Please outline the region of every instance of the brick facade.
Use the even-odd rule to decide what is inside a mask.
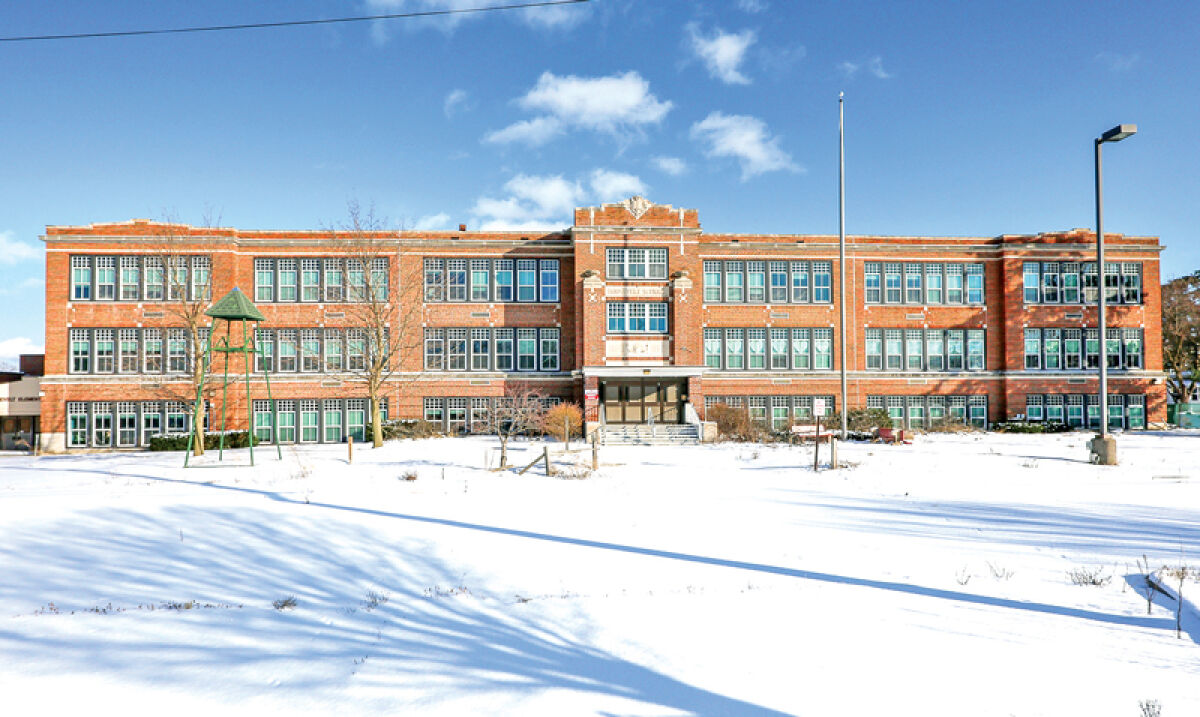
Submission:
[[[836,236],[705,234],[696,211],[656,205],[636,197],[625,202],[575,210],[573,226],[562,232],[395,232],[376,235],[388,265],[388,289],[405,319],[392,330],[405,345],[400,370],[385,392],[391,417],[423,417],[428,400],[498,398],[512,381],[527,381],[559,400],[584,403],[588,422],[604,421],[604,401],[626,384],[634,393],[677,388],[701,419],[708,399],[796,406],[814,395],[840,398],[839,367],[847,360],[851,408],[887,397],[973,397],[991,422],[1026,414],[1027,396],[1087,395],[1097,390],[1096,370],[1026,369],[1025,329],[1085,332],[1097,324],[1095,304],[1024,302],[1024,272],[1027,261],[1074,267],[1094,260],[1095,235],[1085,230],[990,237],[912,237],[852,236],[847,239],[847,356],[840,351],[838,246]],[[46,358],[42,426],[49,450],[70,447],[68,405],[154,405],[187,385],[178,375],[101,369],[105,330],[138,329],[138,341],[173,327],[163,302],[145,298],[101,298],[98,262],[144,266],[169,240],[173,254],[210,257],[214,298],[238,287],[254,300],[257,260],[283,260],[272,267],[318,266],[344,257],[348,236],[327,232],[251,231],[174,226],[137,219],[128,223],[46,228]],[[1158,239],[1107,234],[1107,260],[1138,271],[1140,300],[1109,306],[1109,329],[1134,329],[1141,348],[1122,348],[1137,366],[1110,370],[1110,393],[1144,398],[1144,421],[1165,421],[1165,392],[1162,376]],[[316,300],[255,301],[266,318],[260,329],[311,336],[315,329],[336,345],[354,324],[347,306],[316,287]],[[441,330],[480,341],[494,355],[512,339],[519,362],[535,336],[534,370],[509,370],[495,355],[481,358],[480,370],[428,370],[423,340]],[[321,369],[272,372],[273,397],[306,402],[363,399],[366,389],[347,372],[330,370]],[[867,269],[900,266],[900,283],[922,271],[910,304],[868,300]],[[870,368],[868,334],[915,342],[915,363],[892,370]],[[426,298],[428,260],[459,268],[482,293]],[[950,342],[983,338],[973,369],[932,368],[943,333]],[[499,285],[505,267],[515,275],[513,292],[536,271],[535,300],[503,299]],[[977,301],[946,301],[965,270],[983,276]],[[246,429],[246,397],[240,384],[229,391],[228,429]],[[84,299],[72,297],[72,259],[90,267],[93,294]],[[92,356],[85,372],[72,365],[72,330],[86,330]],[[721,267],[724,289],[744,291],[708,299],[705,267]],[[706,366],[706,332],[724,341],[719,366]],[[626,276],[614,276],[608,262],[610,248],[627,261]],[[89,425],[86,448],[118,439]],[[609,304],[627,304],[628,324],[613,324]],[[252,373],[253,399],[266,398],[262,374]],[[683,404],[679,413],[661,414],[671,420],[685,420]],[[240,376],[245,367],[234,362],[229,373]],[[319,273],[323,288],[335,274]],[[288,285],[302,292],[304,278]],[[665,310],[665,327],[653,319]]]

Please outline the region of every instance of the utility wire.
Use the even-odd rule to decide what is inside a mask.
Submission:
[[[506,10],[586,3],[591,0],[544,0],[540,1],[469,8],[450,9],[322,19],[255,23],[213,26],[194,27],[67,34],[0,37],[0,42],[17,42],[120,37],[209,32],[344,23],[405,18],[445,16]]]

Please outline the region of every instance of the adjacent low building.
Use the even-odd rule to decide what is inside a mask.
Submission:
[[[40,384],[43,371],[44,359],[43,355],[20,355],[18,361],[18,371],[0,371],[0,450],[31,450],[40,441]]]
[[[244,429],[247,399],[256,428],[267,437],[275,420],[284,441],[331,442],[362,436],[369,408],[361,373],[371,351],[360,317],[363,292],[389,297],[389,341],[401,346],[397,369],[382,393],[390,417],[424,418],[449,431],[488,430],[493,405],[516,383],[539,388],[550,400],[580,402],[590,424],[700,422],[714,403],[740,406],[777,429],[810,417],[815,398],[839,411],[839,368],[847,361],[850,406],[883,408],[900,424],[918,429],[950,417],[981,426],[1017,418],[1095,427],[1100,423],[1097,372],[1100,360],[1109,364],[1110,426],[1134,430],[1165,419],[1159,296],[1159,243],[1156,237],[1106,235],[1107,264],[1096,267],[1094,233],[1084,230],[987,237],[848,236],[846,297],[841,297],[837,236],[705,233],[696,212],[633,198],[622,203],[576,209],[572,226],[562,232],[352,232],[213,229],[134,220],[126,223],[47,227],[46,364],[42,425],[50,449],[135,448],[157,433],[187,431],[192,336],[180,319],[181,301],[202,303],[239,286],[267,317],[257,329],[251,395],[210,395],[210,424],[226,399],[231,429]],[[1108,331],[1099,336],[1096,303],[1101,290],[1109,297]],[[840,301],[847,307],[847,355],[840,354]],[[268,405],[264,378],[268,373],[276,406]]]

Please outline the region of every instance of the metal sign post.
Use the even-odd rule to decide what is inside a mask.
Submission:
[[[819,472],[819,454],[820,428],[821,418],[826,414],[826,404],[824,399],[818,398],[813,398],[813,413],[815,421],[814,444],[814,472]]]

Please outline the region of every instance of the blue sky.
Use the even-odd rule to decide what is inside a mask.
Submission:
[[[6,308],[0,328],[0,361],[43,343],[41,234],[47,224],[81,224],[172,216],[198,224],[207,213],[228,227],[313,229],[338,223],[352,199],[409,228],[566,226],[571,208],[643,193],[658,202],[698,209],[708,231],[834,233],[837,229],[837,94],[846,92],[848,232],[985,236],[1094,226],[1091,139],[1115,123],[1137,123],[1139,135],[1105,150],[1106,230],[1162,236],[1166,277],[1200,269],[1200,178],[1199,2],[799,2],[779,0],[595,0],[587,5],[420,20],[116,39],[0,44],[0,300]],[[160,0],[11,0],[0,5],[0,36],[153,28],[330,17],[488,4],[488,0],[335,0],[164,2]]]

